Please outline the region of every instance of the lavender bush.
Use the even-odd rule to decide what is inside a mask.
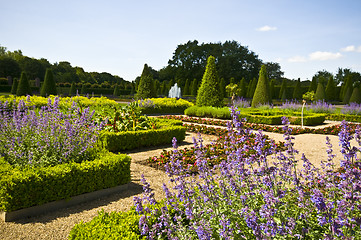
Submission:
[[[234,105],[238,108],[247,108],[251,106],[251,102],[248,100],[242,97],[241,98],[237,97],[238,98],[234,101]]]
[[[144,197],[135,199],[135,206],[140,216],[139,226],[142,233],[150,239],[361,239],[361,207],[361,162],[357,155],[361,147],[351,147],[350,140],[354,138],[361,146],[361,131],[359,127],[353,137],[349,132],[349,127],[346,122],[342,122],[342,129],[339,134],[342,157],[339,165],[335,159],[329,139],[326,139],[328,158],[323,160],[319,170],[302,154],[301,161],[296,159],[297,151],[293,147],[293,139],[287,118],[283,118],[287,151],[277,153],[274,148],[265,149],[265,138],[260,130],[256,135],[256,144],[252,146],[233,144],[240,141],[246,142],[250,135],[250,130],[243,127],[243,123],[238,120],[238,112],[232,107],[233,125],[228,125],[228,134],[225,140],[228,142],[228,159],[214,168],[210,168],[201,149],[202,139],[195,140],[194,144],[197,149],[197,164],[199,171],[199,176],[188,176],[188,170],[181,167],[182,155],[177,151],[176,140],[173,141],[174,149],[172,160],[166,167],[171,180],[171,190],[165,183],[163,186],[166,196],[163,207],[156,208],[157,203],[148,183],[143,179]],[[243,154],[251,149],[256,150],[255,154],[248,156]],[[236,146],[242,146],[241,150]]]
[[[302,108],[302,104],[301,104],[297,101],[292,101],[286,100],[285,103],[284,101],[280,107],[280,109],[286,110],[287,111],[296,112],[300,112]]]
[[[335,107],[331,104],[328,103],[323,100],[319,100],[319,101],[314,102],[307,106],[307,110],[317,113],[334,113],[336,111]]]
[[[8,102],[0,103],[0,156],[4,157],[6,161],[15,166],[49,166],[72,161],[79,162],[95,158],[95,149],[94,149],[101,126],[93,123],[92,118],[93,113],[89,112],[89,108],[81,110],[74,103],[67,113],[62,113],[59,109],[59,99],[57,96],[52,103],[49,97],[48,105],[38,110],[28,108],[23,100],[19,102],[18,107],[11,110],[8,107]]]
[[[356,115],[361,115],[361,104],[354,103],[350,103],[345,106],[344,107],[341,111],[341,113],[345,114]]]

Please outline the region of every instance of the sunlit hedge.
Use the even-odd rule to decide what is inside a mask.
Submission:
[[[194,104],[190,102],[183,99],[169,98],[148,98],[146,99],[137,101],[139,108],[144,114],[166,113],[181,113],[183,114],[185,109],[194,105]]]

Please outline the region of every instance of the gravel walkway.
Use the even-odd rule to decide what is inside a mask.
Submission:
[[[141,196],[142,188],[139,179],[143,173],[153,189],[154,189],[156,198],[159,199],[163,197],[162,186],[163,182],[168,183],[168,178],[164,172],[138,163],[143,161],[150,156],[158,155],[162,152],[163,148],[153,149],[143,149],[137,152],[127,152],[132,158],[131,168],[132,178],[131,187],[127,190],[121,193],[114,194],[104,198],[46,214],[36,217],[26,219],[15,222],[0,222],[0,239],[6,240],[31,239],[67,239],[69,233],[73,226],[81,221],[87,222],[97,215],[98,211],[103,209],[107,212],[114,211],[127,211],[133,204],[133,196]],[[321,159],[327,159],[325,140],[326,135],[309,134],[295,135],[295,147],[300,153],[305,153],[306,157],[318,166]],[[340,156],[337,136],[329,136],[333,145],[339,159]],[[190,146],[192,143],[192,137],[197,135],[193,133],[187,133],[186,139],[181,147]],[[283,141],[283,134],[264,132],[277,141]],[[217,138],[214,136],[202,135],[205,144]],[[171,145],[163,147],[164,149],[171,149]],[[301,154],[296,157],[300,160]]]

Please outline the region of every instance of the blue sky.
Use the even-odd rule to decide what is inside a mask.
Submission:
[[[308,80],[319,70],[325,70],[335,73],[339,67],[350,68],[354,71],[361,72],[361,1],[355,0],[305,0],[301,1],[291,0],[264,0],[250,1],[224,0],[220,1],[188,0],[136,0],[132,1],[114,0],[91,1],[73,0],[54,1],[50,0],[0,0],[1,11],[0,18],[0,45],[7,47],[11,51],[20,49],[27,56],[37,58],[46,58],[52,63],[68,60],[73,66],[83,67],[85,71],[109,72],[130,81],[140,75],[145,63],[157,70],[167,65],[177,46],[191,40],[202,42],[223,42],[227,40],[234,40],[253,51],[265,62],[278,62],[286,78]]]

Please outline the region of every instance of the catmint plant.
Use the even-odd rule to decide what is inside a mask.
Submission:
[[[92,120],[93,112],[90,112],[88,107],[82,110],[74,103],[68,111],[64,113],[59,110],[59,99],[57,96],[52,103],[50,97],[47,106],[42,107],[40,110],[28,108],[23,100],[19,101],[18,107],[11,109],[7,107],[8,103],[0,104],[0,154],[6,161],[15,166],[51,166],[62,163],[77,162],[94,159],[96,151],[95,149],[98,133],[103,124],[95,124]]]
[[[160,203],[154,200],[154,196],[150,194],[150,186],[144,181],[144,197],[135,199],[136,208],[141,217],[139,223],[142,234],[151,239],[310,239],[361,239],[361,163],[357,156],[360,151],[361,141],[361,129],[357,128],[354,135],[351,134],[347,123],[343,122],[339,137],[343,159],[337,164],[330,140],[326,138],[328,158],[321,162],[321,169],[310,162],[304,154],[300,155],[294,147],[294,138],[287,118],[283,118],[286,151],[277,150],[275,147],[265,148],[265,137],[261,130],[256,133],[254,144],[237,144],[237,142],[247,142],[252,131],[244,127],[243,120],[238,118],[239,112],[232,106],[231,111],[233,121],[228,126],[228,133],[224,145],[227,149],[228,158],[214,167],[210,167],[202,150],[202,139],[193,139],[196,150],[196,164],[199,170],[198,175],[191,175],[181,163],[182,155],[177,149],[176,140],[173,140],[174,152],[171,162],[167,164],[166,168],[172,186],[163,185],[166,198]],[[359,146],[351,146],[350,141],[355,138]]]

